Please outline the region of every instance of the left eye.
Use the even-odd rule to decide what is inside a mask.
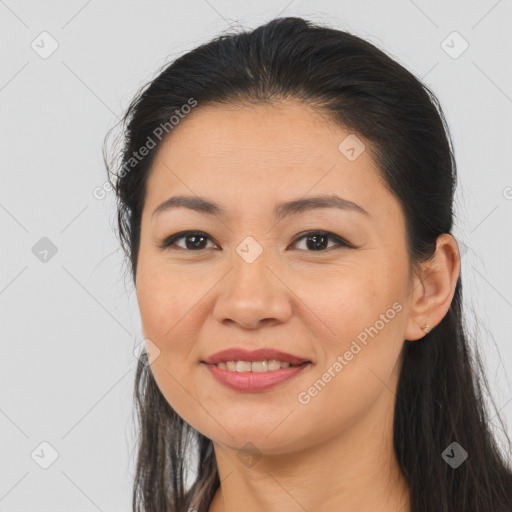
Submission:
[[[162,249],[176,247],[194,252],[198,252],[204,248],[204,242],[211,239],[206,233],[199,231],[186,231],[172,235],[164,240],[158,247]],[[306,239],[306,247],[313,248],[306,252],[325,252],[326,247],[323,247],[329,239],[332,239],[338,247],[352,248],[353,246],[341,238],[329,232],[323,231],[309,231],[296,238],[293,243],[295,244],[302,239]],[[185,247],[177,245],[176,242],[182,239],[186,239]],[[190,243],[186,242],[190,239]]]
[[[324,231],[311,231],[302,235],[295,239],[294,244],[303,239],[307,240],[306,241],[306,247],[312,247],[313,249],[307,252],[323,251],[326,247],[322,248],[327,242],[330,239],[332,239],[337,247],[344,247],[349,248],[353,247],[347,242],[341,238],[337,236],[332,233]]]

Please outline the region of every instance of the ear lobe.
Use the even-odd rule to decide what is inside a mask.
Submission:
[[[411,341],[419,339],[439,324],[449,310],[460,271],[460,256],[457,243],[454,237],[446,233],[439,236],[436,242],[436,251],[432,258],[421,267],[420,274],[416,276],[411,294],[411,305],[408,323],[404,334],[404,338]],[[422,329],[426,324],[430,325],[428,329]]]

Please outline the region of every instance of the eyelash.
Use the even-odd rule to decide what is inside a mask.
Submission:
[[[337,243],[338,247],[332,247],[328,249],[321,249],[317,251],[310,251],[306,250],[304,251],[312,253],[319,252],[328,252],[332,249],[341,248],[354,248],[354,246],[350,244],[339,236],[327,231],[317,230],[319,231],[309,231],[302,234],[293,241],[293,244],[295,244],[303,239],[315,234],[319,234],[327,237]],[[202,236],[211,241],[213,240],[204,232],[200,231],[184,231],[172,235],[166,238],[162,243],[157,246],[161,249],[170,249],[175,243],[177,241],[188,236],[196,235],[197,236]],[[200,252],[206,249],[202,249],[192,250],[176,246],[175,248],[188,252]]]

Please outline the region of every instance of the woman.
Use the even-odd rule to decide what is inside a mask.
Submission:
[[[125,115],[121,161],[108,163],[117,197],[120,240],[131,265],[147,351],[138,363],[135,391],[140,423],[139,451],[133,499],[133,511],[374,511],[501,512],[512,510],[512,473],[491,434],[479,380],[480,371],[467,344],[461,305],[460,255],[452,231],[456,167],[446,121],[435,95],[404,68],[370,43],[353,35],[295,18],[276,19],[250,32],[222,36],[178,58],[137,95]]]

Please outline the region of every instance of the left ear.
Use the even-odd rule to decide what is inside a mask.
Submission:
[[[435,255],[421,267],[420,275],[415,276],[412,286],[410,306],[410,313],[404,336],[405,340],[416,340],[421,338],[438,324],[439,324],[449,310],[455,291],[456,284],[460,273],[460,254],[456,240],[451,234],[445,233],[437,238]],[[424,332],[422,328],[427,324],[430,326]]]

